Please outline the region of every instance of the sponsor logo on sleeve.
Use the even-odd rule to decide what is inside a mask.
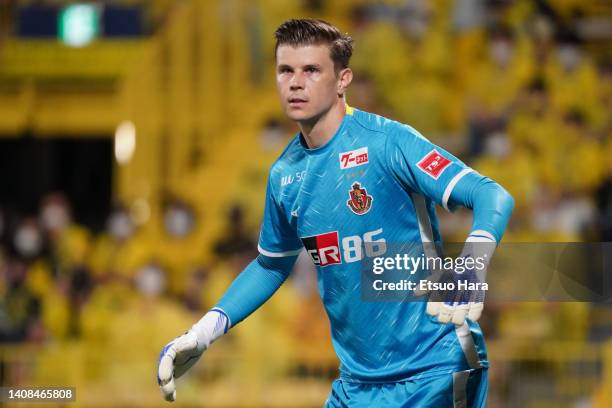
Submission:
[[[417,164],[418,168],[431,177],[437,180],[444,171],[452,162],[448,159],[442,155],[435,149],[434,149],[423,157]]]
[[[355,167],[369,163],[368,154],[368,146],[354,150],[340,153],[339,155],[340,169],[346,169]]]

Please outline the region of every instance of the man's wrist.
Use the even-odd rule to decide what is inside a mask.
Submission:
[[[492,234],[483,230],[473,230],[469,235],[466,241],[462,256],[468,255],[475,259],[480,258],[487,267],[491,260],[497,246],[497,242]]]
[[[198,349],[202,351],[206,350],[213,342],[228,331],[230,326],[230,322],[228,317],[222,309],[214,308],[208,312],[197,322],[193,325],[191,331],[196,335],[198,343]]]

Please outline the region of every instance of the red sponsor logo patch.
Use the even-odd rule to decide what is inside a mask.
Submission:
[[[417,166],[424,172],[433,178],[437,180],[443,172],[452,162],[448,159],[443,156],[435,149],[430,152],[417,163]]]
[[[347,152],[339,153],[340,168],[345,169],[354,167],[362,165],[368,163],[368,146]]]
[[[341,264],[342,262],[340,253],[338,232],[336,231],[326,233],[308,237],[303,237],[302,241],[308,253],[311,257],[315,265],[322,266],[326,266],[334,264]]]

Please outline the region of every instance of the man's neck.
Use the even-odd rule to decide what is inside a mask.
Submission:
[[[346,110],[346,105],[344,99],[342,98],[327,111],[322,115],[308,122],[298,122],[298,125],[305,140],[305,141],[309,148],[316,148],[322,146],[333,137],[343,120]]]

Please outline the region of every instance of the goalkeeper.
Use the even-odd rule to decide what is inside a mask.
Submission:
[[[270,169],[263,222],[258,245],[260,255],[236,278],[220,301],[187,332],[164,347],[160,356],[157,378],[164,396],[169,402],[176,399],[176,379],[192,366],[213,342],[260,307],[286,280],[300,251],[305,248],[317,267],[318,288],[330,321],[333,346],[340,361],[340,376],[332,385],[326,407],[419,406],[484,406],[487,393],[487,358],[483,335],[476,321],[481,314],[483,298],[462,297],[441,302],[364,302],[361,297],[361,262],[364,258],[384,255],[388,243],[419,243],[429,253],[441,240],[434,206],[439,205],[449,210],[462,206],[473,210],[472,231],[466,241],[489,242],[487,259],[502,237],[513,207],[513,198],[494,181],[475,172],[447,151],[433,144],[409,126],[347,106],[345,96],[353,75],[348,63],[352,53],[352,39],[322,20],[287,20],[276,31],[276,81],[281,103],[288,117],[297,122],[300,130]]]

